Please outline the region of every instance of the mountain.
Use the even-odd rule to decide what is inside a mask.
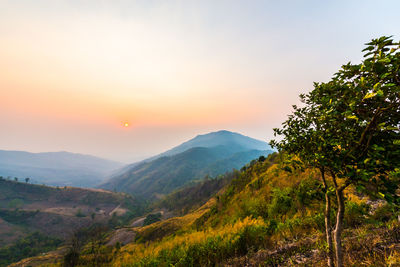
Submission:
[[[21,178],[30,177],[32,182],[37,183],[43,183],[51,185],[66,186],[72,186],[89,187],[94,186],[102,182],[104,178],[114,170],[121,167],[122,163],[112,161],[88,155],[65,152],[57,152],[35,153],[20,151],[12,151],[0,150],[0,176],[7,177],[17,177]]]
[[[149,198],[170,193],[192,181],[201,179],[208,175],[213,177],[224,173],[233,169],[238,169],[250,161],[263,155],[265,156],[272,152],[266,142],[260,141],[240,134],[227,131],[220,131],[197,136],[190,140],[174,148],[140,163],[136,163],[125,167],[105,183],[100,186],[102,188],[126,192],[142,196]]]
[[[272,150],[270,146],[266,142],[245,136],[241,134],[224,130],[220,130],[222,131],[213,132],[201,135],[197,135],[196,137],[177,146],[165,152],[158,155],[157,157],[176,155],[177,154],[185,151],[191,148],[198,147],[205,147],[209,148],[219,146],[225,146],[230,148],[232,152],[236,152],[248,150]]]

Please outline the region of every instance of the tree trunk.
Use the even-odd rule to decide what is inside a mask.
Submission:
[[[337,267],[343,267],[343,253],[341,241],[341,235],[343,228],[343,221],[345,209],[344,200],[343,190],[340,188],[336,188],[336,195],[338,204],[338,208],[336,220],[336,227],[334,233],[335,244],[336,258]]]
[[[331,200],[328,193],[328,186],[326,182],[324,170],[322,169],[320,170],[324,187],[325,199],[325,213],[324,211],[325,221],[326,239],[328,247],[328,259],[327,257],[328,263],[328,267],[334,267],[334,255],[332,237],[332,232],[330,218],[331,204]]]

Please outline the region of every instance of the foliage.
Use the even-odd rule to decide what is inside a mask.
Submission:
[[[111,249],[104,248],[101,243],[101,241],[105,235],[110,229],[106,226],[95,224],[87,228],[83,228],[78,230],[73,233],[72,237],[69,242],[68,250],[63,259],[63,266],[67,267],[71,267],[79,265],[90,266],[96,266],[110,262],[110,255],[108,255]],[[91,258],[82,258],[81,255],[86,253],[90,250]]]
[[[162,214],[160,213],[154,213],[156,214],[151,214],[147,215],[143,223],[143,226],[149,225],[156,222],[161,220]]]
[[[367,217],[369,210],[369,206],[365,203],[361,203],[361,204],[350,201],[349,200],[346,204],[346,212],[344,218],[344,222],[347,227],[355,227],[361,225],[366,222]]]
[[[326,207],[326,233],[329,250],[328,265],[333,266],[330,218],[330,203],[329,186],[324,173],[329,172],[336,196],[338,206],[336,223],[334,232],[335,238],[336,264],[341,267],[343,258],[341,243],[341,235],[345,209],[344,190],[350,185],[356,186],[357,190],[381,197],[390,202],[400,201],[396,193],[399,185],[398,176],[391,174],[399,172],[400,162],[400,102],[399,98],[400,90],[400,43],[396,43],[389,37],[382,37],[371,41],[363,51],[367,51],[361,64],[346,64],[336,73],[332,80],[326,83],[315,83],[312,91],[307,94],[302,94],[300,98],[304,105],[303,107],[293,106],[294,111],[283,124],[281,129],[274,129],[276,135],[284,136],[280,142],[272,141],[271,144],[288,155],[288,162],[295,166],[303,168],[312,167],[319,169],[324,186]],[[367,191],[367,187],[375,189]]]
[[[399,167],[400,161],[400,151],[397,143],[400,138],[400,104],[399,100],[400,84],[399,72],[400,60],[399,43],[395,43],[388,36],[373,40],[367,44],[365,59],[361,64],[346,64],[328,83],[315,83],[314,90],[307,94],[300,95],[305,107],[294,106],[294,112],[283,125],[282,129],[275,129],[275,133],[284,137],[281,142],[271,142],[281,150],[298,156],[300,161],[294,160],[298,163],[326,169],[343,179],[345,184],[355,184],[360,191],[370,182],[380,186],[381,194],[389,201],[393,200],[395,196],[391,183],[385,182],[389,173]],[[377,183],[378,179],[382,180],[381,184]]]
[[[179,214],[185,214],[198,208],[208,201],[210,198],[216,194],[233,179],[237,176],[237,172],[232,171],[227,173],[223,175],[220,175],[215,178],[211,178],[207,176],[201,181],[189,186],[185,187],[174,192],[170,194],[165,197],[160,201],[153,206],[159,208],[166,208]]]
[[[10,223],[16,224],[19,225],[26,225],[27,221],[28,218],[33,217],[39,212],[38,210],[34,211],[17,210],[11,210],[1,209],[0,212],[0,218],[1,218]]]
[[[38,232],[34,232],[25,237],[20,239],[13,245],[0,248],[0,266],[6,266],[11,263],[27,257],[37,256],[40,253],[46,252],[54,249],[61,244],[62,240],[52,237],[46,236]]]
[[[83,213],[81,209],[78,209],[78,210],[75,215],[77,217],[85,217],[87,216]]]

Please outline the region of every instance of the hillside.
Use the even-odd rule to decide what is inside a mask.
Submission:
[[[29,250],[25,247],[28,239],[34,242],[41,240],[46,242],[40,245],[44,251],[48,243],[60,244],[64,241],[69,239],[76,230],[98,224],[106,225],[113,227],[127,219],[141,214],[143,210],[141,202],[127,195],[98,189],[86,189],[71,187],[52,187],[30,184],[23,182],[8,181],[0,178],[0,255],[11,257],[16,254],[23,256],[19,254],[22,248]],[[8,246],[14,247],[17,243],[19,247],[15,253],[5,252]],[[43,252],[36,246],[37,253]],[[0,260],[0,267],[4,263]]]
[[[121,167],[124,164],[116,162],[92,156],[66,152],[57,152],[35,153],[20,151],[12,151],[0,150],[0,175],[4,177],[27,177],[31,178],[31,182],[59,186],[67,186],[92,187],[102,182],[104,178],[114,170]]]
[[[240,168],[247,163],[262,155],[266,156],[273,151],[265,149],[270,147],[264,142],[247,137],[239,134],[226,131],[221,131],[198,136],[152,159],[128,166],[99,187],[107,189],[121,191],[150,198],[156,196],[167,194],[185,185],[192,181],[201,179],[207,175],[213,177],[231,170]]]
[[[251,160],[260,156],[268,154],[268,152],[256,150],[236,153],[232,154],[232,150],[228,147],[219,146],[211,148],[199,147],[193,148],[173,156],[162,157],[152,161],[143,163],[121,175],[113,178],[108,182],[102,186],[102,188],[125,192],[149,198],[153,197],[155,194],[162,195],[167,194],[179,188],[192,181],[201,179],[207,175],[214,176],[221,174],[236,168],[239,168]]]
[[[277,158],[270,157],[266,160],[261,159],[245,168],[218,194],[198,209],[185,215],[161,221],[142,227],[124,228],[124,232],[133,234],[134,240],[121,247],[117,245],[104,245],[97,247],[98,251],[109,251],[100,257],[97,253],[89,251],[90,245],[81,250],[77,266],[85,266],[94,259],[98,260],[100,266],[273,266],[325,266],[326,247],[324,236],[323,194],[321,190],[318,172],[311,170],[289,172],[284,171]],[[400,223],[397,219],[398,212],[382,200],[375,200],[356,193],[352,187],[345,192],[348,200],[345,221],[345,232],[344,245],[347,252],[345,258],[345,266],[372,266],[396,266],[400,261]],[[110,239],[116,240],[121,232],[113,232],[99,243],[107,244]],[[24,262],[29,263],[37,261],[39,257]]]
[[[200,207],[205,204],[208,200],[219,192],[223,188],[229,184],[233,179],[237,177],[240,173],[239,171],[233,171],[235,172],[230,172],[223,175],[220,175],[216,178],[211,178],[207,177],[203,180],[196,182],[177,190],[167,195],[160,200],[154,203],[152,206],[155,209],[166,209],[175,214],[183,215]]]

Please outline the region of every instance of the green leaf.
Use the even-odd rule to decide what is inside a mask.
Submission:
[[[386,63],[390,63],[390,59],[388,58],[384,58],[377,61],[379,62]]]
[[[367,47],[362,50],[363,52],[366,51],[372,51],[374,48],[375,47],[371,45]]]
[[[398,130],[398,128],[393,126],[389,126],[385,127],[385,130]]]
[[[373,97],[377,95],[377,93],[375,92],[371,93],[367,93],[364,97],[363,99],[368,99]]]
[[[395,145],[400,145],[400,139],[398,140],[394,140],[393,143]]]
[[[373,90],[375,91],[379,88],[381,84],[379,82],[377,83],[373,86]]]
[[[392,87],[397,85],[393,83],[388,83],[383,85],[385,87]]]
[[[348,116],[345,118],[352,119],[358,120],[358,117],[354,115],[350,115],[352,116]]]

